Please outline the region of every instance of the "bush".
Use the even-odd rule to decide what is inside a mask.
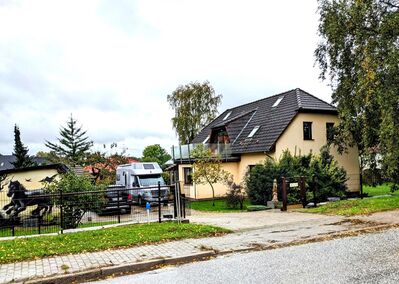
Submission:
[[[305,177],[306,185],[308,193],[315,185],[317,189],[316,196],[318,202],[327,200],[327,197],[345,197],[347,188],[345,184],[347,179],[345,170],[339,166],[330,154],[328,146],[324,146],[320,151],[320,155],[293,156],[289,151],[285,151],[278,163],[268,157],[264,164],[257,165],[247,172],[245,181],[247,194],[252,204],[259,204],[266,205],[268,201],[272,199],[273,180],[277,178],[279,191],[279,200],[281,200],[282,176],[288,178],[290,182],[298,182],[300,176]],[[288,187],[287,200],[289,204],[300,203],[300,190]],[[316,178],[313,183],[313,176]]]
[[[271,200],[272,194],[273,180],[277,178],[279,174],[278,170],[278,166],[273,159],[267,158],[264,164],[257,165],[247,172],[245,180],[246,189],[247,193],[249,199],[252,204],[265,205],[267,204],[267,201]]]
[[[84,214],[89,211],[99,212],[106,202],[105,194],[91,193],[95,190],[103,190],[104,186],[93,186],[91,179],[86,176],[78,176],[72,170],[62,175],[60,180],[50,184],[47,191],[50,193],[55,194],[55,203],[60,206],[63,205],[63,228],[65,229],[76,228],[80,222]],[[62,192],[63,196],[61,200],[60,192]]]
[[[229,189],[226,195],[226,199],[225,199],[227,207],[235,209],[239,207],[240,210],[243,210],[243,204],[245,200],[246,196],[245,192],[242,186],[235,183],[234,183],[231,178],[227,183],[229,187]]]

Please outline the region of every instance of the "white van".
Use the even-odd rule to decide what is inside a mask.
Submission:
[[[142,205],[147,202],[154,203],[158,202],[158,182],[161,186],[161,202],[165,204],[168,202],[169,192],[169,188],[165,186],[165,182],[162,176],[163,171],[157,163],[151,162],[145,163],[134,163],[121,165],[117,167],[116,174],[116,184],[121,185],[128,189],[130,194],[132,195],[132,201]]]

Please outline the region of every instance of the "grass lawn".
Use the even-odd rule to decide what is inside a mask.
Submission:
[[[39,234],[38,227],[28,227],[16,226],[14,230],[14,236],[20,236],[35,235]],[[115,224],[119,223],[115,220],[116,221],[96,222],[82,223],[78,225],[78,228],[85,228],[89,227],[102,226],[114,224]],[[60,226],[59,225],[56,225],[52,226],[42,226],[40,230],[40,234],[57,233],[61,230]],[[11,226],[6,228],[1,228],[0,231],[0,237],[9,237],[13,236],[12,234],[12,230]]]
[[[364,185],[363,187],[363,191],[364,193],[368,193],[368,196],[387,195],[398,195],[399,197],[399,193],[398,191],[394,192],[391,192],[389,183],[386,183],[382,184],[375,187]]]
[[[5,263],[28,260],[57,255],[76,253],[90,252],[122,247],[128,247],[179,239],[188,238],[195,238],[209,236],[215,236],[229,232],[229,230],[217,227],[207,225],[191,224],[179,224],[172,222],[166,222],[162,223],[136,224],[97,230],[65,234],[54,236],[46,236],[27,238],[20,238],[12,240],[0,241],[0,263]]]
[[[244,201],[244,203],[243,210],[238,209],[240,208],[235,209],[227,207],[225,200],[221,199],[217,199],[219,200],[215,200],[215,206],[212,206],[212,200],[196,201],[191,202],[191,209],[198,210],[198,211],[219,212],[223,213],[230,212],[242,212],[247,210],[247,206],[252,204],[247,200]]]
[[[390,197],[368,198],[353,200],[345,200],[334,202],[329,203],[325,205],[316,208],[302,209],[300,210],[301,212],[318,213],[334,215],[339,215],[350,216],[354,215],[367,214],[376,212],[397,209],[399,208],[399,196],[388,196]]]

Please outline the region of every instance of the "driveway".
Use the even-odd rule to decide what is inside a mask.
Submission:
[[[242,231],[262,228],[272,226],[294,223],[297,224],[301,223],[308,224],[315,224],[313,225],[339,222],[345,219],[345,217],[337,216],[328,216],[324,215],[295,212],[291,211],[283,212],[278,209],[273,210],[259,211],[251,212],[229,213],[222,213],[204,212],[192,210],[189,218],[190,222],[206,224],[227,228],[236,231]]]

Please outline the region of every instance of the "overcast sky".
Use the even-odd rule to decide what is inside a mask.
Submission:
[[[315,66],[313,53],[318,40],[317,33],[317,0],[254,1],[214,0],[182,1],[153,0],[133,1],[126,0],[28,1],[0,0],[0,154],[11,154],[13,150],[13,127],[16,123],[20,128],[23,143],[29,147],[31,155],[40,150],[48,150],[44,145],[44,140],[55,141],[61,127],[72,113],[97,146],[117,142],[119,149],[126,148],[128,154],[140,156],[144,147],[151,144],[159,144],[169,151],[171,146],[178,143],[171,123],[173,113],[165,97],[180,85],[193,81],[209,80],[218,94],[224,95],[219,112],[225,109],[299,87],[329,102],[331,91],[326,82],[318,80],[319,70]]]

